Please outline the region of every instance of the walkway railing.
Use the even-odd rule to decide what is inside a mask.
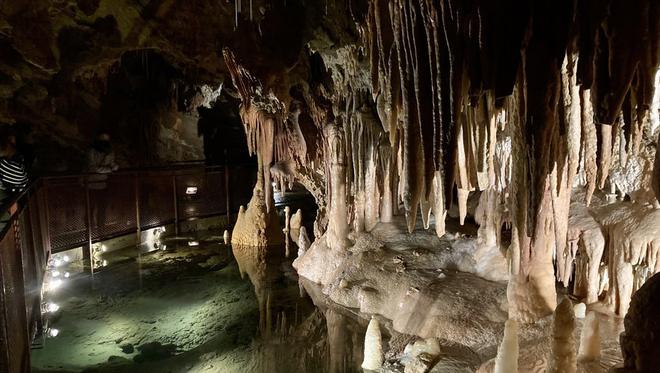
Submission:
[[[245,165],[209,167],[200,164],[166,168],[121,171],[106,175],[90,174],[53,176],[40,178],[25,191],[0,210],[5,215],[0,218],[4,225],[0,233],[0,372],[30,372],[30,345],[42,327],[42,282],[50,254],[83,246],[83,257],[90,263],[92,243],[133,233],[139,237],[142,230],[170,224],[178,228],[179,222],[236,212],[241,204],[248,204],[255,177],[254,167]]]

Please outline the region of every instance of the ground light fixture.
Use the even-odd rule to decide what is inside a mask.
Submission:
[[[49,328],[48,331],[48,336],[52,338],[56,337],[58,336],[60,332],[59,329],[53,328]]]
[[[57,312],[60,308],[60,306],[55,303],[51,302],[47,302],[45,306],[45,312],[49,313],[53,313]]]

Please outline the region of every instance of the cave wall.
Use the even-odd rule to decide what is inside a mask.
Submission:
[[[221,47],[230,45],[240,56],[253,56],[251,67],[286,94],[288,83],[277,82],[289,78],[291,68],[295,67],[306,37],[311,32],[308,25],[322,15],[319,4],[307,9],[304,1],[254,1],[239,8],[239,2],[181,1],[93,0],[20,0],[0,3],[0,123],[26,123],[32,128],[41,167],[46,170],[75,170],[80,168],[81,158],[96,132],[107,131],[116,134],[118,158],[123,165],[148,165],[205,158],[202,141],[196,134],[197,108],[215,100],[226,76],[226,67],[222,60]],[[106,94],[116,78],[127,70],[125,65],[143,64],[141,68],[130,68],[131,84],[140,84],[139,79],[150,81],[152,91],[136,89],[131,92],[121,89],[128,96],[116,100]],[[159,103],[139,101],[157,95]],[[133,127],[131,122],[141,123],[142,131]],[[136,114],[133,108],[143,106]]]

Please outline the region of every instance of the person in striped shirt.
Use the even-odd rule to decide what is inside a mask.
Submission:
[[[25,162],[23,156],[17,151],[16,140],[15,136],[5,129],[0,134],[0,198],[3,199],[14,194],[22,192],[27,186],[29,181]]]

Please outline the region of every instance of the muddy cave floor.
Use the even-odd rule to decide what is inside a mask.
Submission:
[[[322,293],[321,287],[299,278],[291,265],[292,258],[284,259],[284,248],[271,250],[269,254],[234,257],[231,247],[222,242],[221,232],[203,231],[192,237],[167,239],[167,250],[159,250],[136,257],[134,248],[108,253],[114,263],[95,275],[93,281],[86,275],[75,275],[53,296],[61,308],[52,318],[51,327],[59,329],[58,336],[45,338],[42,346],[32,351],[33,372],[239,372],[293,372],[360,371],[365,328],[371,316],[336,304]],[[451,371],[448,366],[460,366],[470,371],[491,371],[506,316],[505,310],[493,318],[493,328],[476,325],[456,326],[457,332],[464,326],[467,333],[476,328],[493,335],[483,337],[484,345],[467,347],[456,341],[440,339],[441,360],[453,360],[456,364],[437,364],[435,372]],[[447,246],[468,245],[476,233],[474,227],[449,224],[448,229],[455,233],[436,243],[427,231],[417,229],[413,236],[402,240],[404,230],[403,221],[377,227],[382,236],[392,240],[387,249],[403,253],[416,247],[415,242],[435,243],[435,250],[447,250]],[[551,316],[534,325],[520,327],[520,371],[543,371],[550,348]],[[622,361],[617,338],[622,329],[622,320],[600,313],[602,357],[599,362],[578,365],[578,372],[604,372]],[[420,339],[416,336],[394,331],[392,323],[382,319],[386,358],[385,370],[404,371],[403,364],[412,358],[410,348],[404,352],[405,345]],[[448,279],[446,287],[459,281],[466,288],[494,290],[503,297],[497,307],[506,308],[506,283],[485,281],[471,274],[445,268]],[[471,299],[467,291],[461,301],[467,309],[480,307],[480,298]],[[575,334],[577,342],[583,321],[578,319]],[[188,246],[191,239],[198,240],[199,246]],[[247,274],[241,278],[241,267]]]

